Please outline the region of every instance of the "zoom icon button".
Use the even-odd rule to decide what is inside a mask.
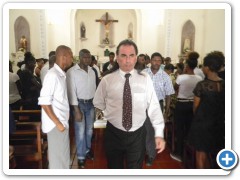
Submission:
[[[225,170],[229,170],[233,169],[236,165],[238,161],[238,157],[236,153],[232,150],[222,149],[224,150],[221,150],[217,155],[217,159],[216,157],[217,163],[221,168]]]

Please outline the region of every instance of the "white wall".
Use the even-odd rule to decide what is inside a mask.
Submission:
[[[48,52],[53,51],[51,50],[56,50],[57,46],[61,45],[65,45],[71,47],[71,41],[70,37],[71,33],[70,32],[71,26],[70,22],[71,23],[70,19],[71,17],[71,9],[67,9],[63,10],[64,9],[59,10],[55,10],[49,9],[45,11],[46,15],[46,23],[47,21],[46,27],[47,31],[47,35],[46,39]]]
[[[150,55],[154,52],[159,51],[164,57],[169,56],[173,59],[173,63],[178,62],[178,55],[180,54],[181,44],[181,36],[183,24],[189,19],[195,24],[195,51],[199,52],[200,56],[200,61],[210,50],[219,50],[224,52],[225,43],[224,38],[225,29],[224,10],[217,10],[191,9],[183,10],[185,9],[159,11],[155,11],[144,9],[132,10],[134,9],[126,10],[109,9],[81,10],[66,9],[60,10],[52,10],[50,9],[45,11],[46,17],[46,33],[45,40],[47,53],[52,50],[55,50],[58,45],[64,44],[72,48],[74,55],[78,55],[79,50],[82,48],[86,48],[90,50],[92,54],[102,57],[104,53],[105,48],[99,47],[99,40],[100,24],[94,20],[101,18],[107,11],[115,20],[116,18],[119,22],[113,24],[114,26],[114,41],[115,47],[108,49],[111,51],[116,51],[117,44],[122,40],[127,38],[128,23],[133,22],[133,31],[134,40],[137,44],[139,49],[139,53],[146,53]],[[38,50],[42,47],[40,36],[40,15],[39,10],[10,10],[10,18],[9,22],[10,28],[9,34],[10,43],[9,52],[15,52],[14,27],[15,20],[20,16],[25,17],[29,23],[30,27],[31,45],[31,49],[36,58],[42,56],[41,52]],[[80,22],[85,22],[87,40],[81,41],[79,37],[80,35]],[[161,23],[163,19],[163,25]]]
[[[165,40],[164,35],[164,25],[161,23],[164,23],[164,11],[162,10],[150,10],[140,9],[141,17],[138,21],[139,21],[141,30],[141,34],[137,43],[137,44],[139,48],[139,53],[148,54],[150,57],[153,52],[158,52],[163,53],[164,43],[163,41]]]
[[[205,34],[203,46],[203,50],[206,54],[207,53],[211,51],[216,50],[220,51],[225,52],[225,14],[224,10],[206,10],[205,27]]]

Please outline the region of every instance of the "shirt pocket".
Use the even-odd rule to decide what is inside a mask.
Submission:
[[[145,108],[146,106],[146,93],[133,93],[133,108],[136,109],[141,110],[139,111],[144,110],[147,108]]]

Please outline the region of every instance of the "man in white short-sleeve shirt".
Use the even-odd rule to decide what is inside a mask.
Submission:
[[[42,106],[42,129],[44,133],[47,133],[48,143],[48,147],[49,169],[69,169],[70,162],[69,127],[68,121],[69,119],[69,106],[67,94],[66,75],[64,70],[70,67],[72,63],[73,55],[71,50],[68,46],[60,45],[56,50],[56,62],[54,65],[54,67],[49,70],[45,77],[41,91],[38,104]]]

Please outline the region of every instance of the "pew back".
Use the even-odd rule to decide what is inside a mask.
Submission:
[[[41,110],[12,110],[13,116],[14,114],[14,119],[17,121],[21,122],[28,121],[40,122],[41,120]]]
[[[38,166],[38,168],[42,169],[44,165],[45,161],[47,164],[47,143],[43,138],[41,130],[41,122],[17,122],[16,125],[16,130],[12,135],[11,133],[9,141],[10,140],[9,144],[14,146],[14,154],[16,161],[17,165],[19,161],[20,165],[24,164],[28,165],[26,164],[33,162],[37,162]]]

